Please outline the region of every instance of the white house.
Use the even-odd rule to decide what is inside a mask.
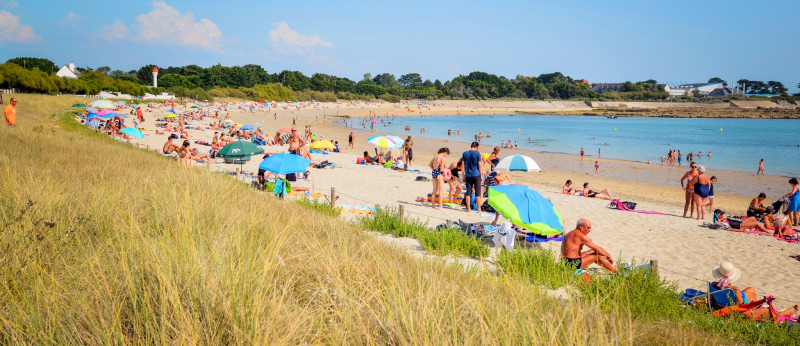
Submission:
[[[68,65],[64,65],[60,68],[56,74],[57,77],[68,78],[73,79],[77,79],[81,74],[75,67],[74,63],[70,62]]]

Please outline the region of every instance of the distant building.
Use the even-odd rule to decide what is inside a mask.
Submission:
[[[713,90],[704,96],[711,98],[715,98],[726,97],[730,95],[745,95],[745,93],[737,87],[730,88],[728,87],[721,87]]]
[[[723,88],[723,82],[718,82],[716,83],[698,83],[682,84],[673,86],[665,85],[665,91],[669,92],[671,96],[676,96],[689,95],[696,90],[698,90],[701,96],[705,96],[713,91],[718,88]]]
[[[624,85],[624,83],[594,83],[590,85],[592,89],[592,90],[598,93],[604,93],[610,91],[620,91]]]
[[[579,79],[577,80],[573,80],[577,83],[583,84],[587,84],[587,85],[589,84],[588,80],[584,79]]]
[[[77,79],[81,74],[76,68],[74,63],[70,62],[70,63],[61,67],[56,74],[57,77],[75,79]]]

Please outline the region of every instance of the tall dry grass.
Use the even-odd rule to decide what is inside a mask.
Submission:
[[[141,151],[48,115],[77,102],[71,98],[16,95],[20,100],[18,129],[0,128],[3,145],[0,154],[0,340],[4,343],[74,344],[78,343],[239,344],[571,344],[725,343],[718,339],[684,326],[643,324],[631,319],[626,311],[603,311],[597,303],[574,299],[563,303],[547,297],[526,280],[482,272],[470,272],[432,260],[419,260],[370,238],[361,229],[293,203],[278,200],[243,186],[230,178],[199,169],[184,168],[151,152]]]

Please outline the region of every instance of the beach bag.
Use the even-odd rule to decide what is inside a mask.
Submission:
[[[638,203],[628,201],[624,201],[620,203],[624,204],[628,209],[633,210],[634,210],[637,204]]]

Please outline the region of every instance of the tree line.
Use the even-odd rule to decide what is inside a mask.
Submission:
[[[667,100],[670,96],[663,86],[654,80],[624,83],[618,90],[601,93],[594,91],[589,85],[558,72],[529,76],[517,75],[514,79],[483,72],[474,72],[445,81],[425,79],[418,73],[403,74],[398,77],[390,73],[372,74],[367,72],[360,81],[316,72],[309,77],[299,71],[285,70],[271,74],[261,66],[253,64],[229,67],[218,64],[206,68],[196,65],[159,67],[158,88],[151,88],[153,65],[146,65],[136,70],[124,71],[102,66],[95,69],[88,67],[77,67],[81,74],[77,80],[55,77],[56,66],[51,60],[25,57],[10,59],[0,66],[0,86],[32,92],[51,93],[94,94],[102,90],[126,93],[134,96],[169,91],[177,96],[210,100],[216,97],[234,97],[258,100],[334,101],[338,99],[381,99],[394,102],[404,99],[487,99],[506,98],[548,100]],[[781,83],[772,81],[766,83],[755,81],[739,80],[756,93],[774,93],[785,94],[789,91]],[[709,82],[720,78],[714,77]]]

